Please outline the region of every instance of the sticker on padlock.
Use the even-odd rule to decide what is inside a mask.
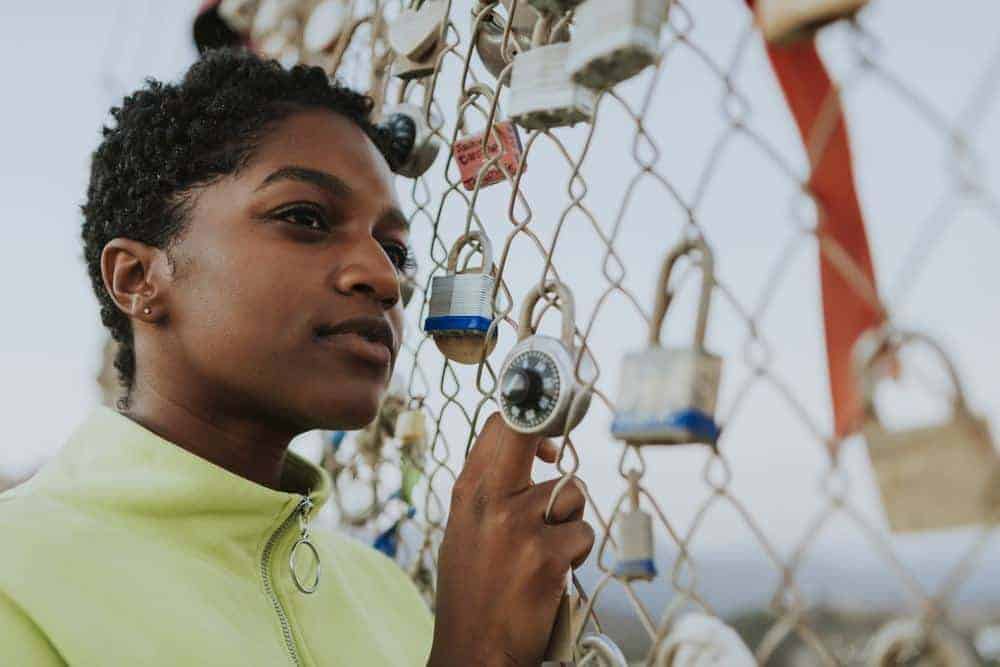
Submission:
[[[498,156],[498,163],[503,166],[503,170],[496,164],[491,165],[483,174],[479,182],[482,188],[506,180],[504,170],[514,178],[518,172],[522,151],[522,145],[515,125],[507,120],[494,124],[486,143],[486,150],[484,154],[483,145],[484,133],[479,133],[456,140],[453,147],[454,159],[458,165],[463,187],[468,190],[473,190],[481,169],[488,159]]]
[[[646,349],[626,355],[623,361],[618,403],[611,429],[613,436],[635,445],[701,443],[715,445],[721,430],[714,419],[722,365],[722,358],[706,351],[704,345],[712,289],[715,283],[713,258],[709,247],[701,240],[685,240],[672,249],[662,267],[657,288],[657,298]],[[663,348],[660,342],[660,330],[672,299],[668,283],[677,260],[690,253],[698,253],[701,261],[702,283],[693,344],[692,348]]]
[[[346,25],[349,17],[349,9],[343,0],[323,0],[312,10],[306,23],[303,34],[303,45],[306,50],[313,53],[326,51],[333,47]]]
[[[577,357],[582,355],[579,362],[579,377],[586,379],[595,378],[595,369],[589,356],[574,346],[574,301],[567,287],[555,281],[548,281],[541,290],[537,285],[527,295],[521,310],[518,328],[518,341],[505,360],[499,374],[499,401],[503,418],[514,431],[550,436],[558,436],[573,429],[583,418],[590,405],[592,389],[576,379]],[[534,308],[544,293],[558,295],[558,306],[562,317],[561,338],[536,334],[531,323]]]
[[[757,667],[758,663],[744,641],[736,631],[718,618],[702,613],[688,612],[679,618],[673,625],[669,633],[657,650],[655,658],[651,663],[656,667]]]
[[[514,122],[528,129],[544,129],[572,125],[578,122],[589,121],[592,117],[596,101],[595,92],[572,81],[567,70],[567,62],[570,46],[567,41],[553,44],[535,46],[515,57],[512,70],[509,103],[509,115]]]
[[[478,231],[474,231],[459,237],[449,253],[446,275],[432,278],[428,314],[423,329],[433,337],[438,348],[448,359],[465,364],[478,364],[494,350],[498,338],[497,329],[493,327],[493,293],[495,284],[492,246],[485,234]],[[458,262],[462,249],[476,241],[483,261],[476,269],[459,269]]]
[[[614,568],[614,575],[627,581],[640,580],[648,581],[654,579],[657,573],[654,560],[654,542],[651,515],[637,507],[620,514],[616,520],[618,555]]]
[[[915,619],[898,619],[891,621],[878,630],[864,649],[863,656],[865,667],[896,667],[903,664],[934,665],[943,665],[949,667],[975,667],[980,664],[962,638],[942,625],[932,625]]]
[[[411,178],[417,178],[423,175],[433,164],[440,150],[440,144],[433,137],[433,130],[425,117],[422,109],[413,104],[402,103],[383,108],[381,124],[389,131],[392,137],[392,150],[394,158],[393,172]],[[439,119],[432,114],[432,120],[440,126]]]
[[[574,13],[575,30],[570,46],[567,67],[573,81],[594,89],[609,88],[633,76],[656,61],[660,31],[667,14],[667,2],[663,0],[619,0],[610,3],[605,0],[586,0]]]
[[[840,19],[851,18],[868,3],[868,0],[756,0],[756,16],[764,37],[768,42],[776,44],[789,43],[810,37],[823,27]]]
[[[250,33],[253,23],[254,17],[257,11],[258,5],[258,0],[221,0],[218,9],[219,16],[236,32],[245,35]]]
[[[1000,456],[993,443],[988,422],[971,412],[955,369],[939,345],[924,335],[881,328],[867,332],[855,345],[855,367],[863,399],[864,417],[862,429],[890,528],[894,532],[931,531],[992,522],[997,519],[998,508],[993,487],[1000,467]],[[884,425],[874,404],[875,392],[881,375],[877,371],[880,359],[914,342],[926,345],[943,361],[953,388],[951,415],[944,423],[891,430]]]
[[[254,40],[258,40],[270,34],[280,30],[287,19],[296,19],[296,12],[298,8],[297,0],[261,0],[253,19],[251,33]]]
[[[473,27],[477,30],[475,38],[475,45],[476,51],[486,70],[495,78],[499,78],[504,68],[509,64],[504,52],[503,40],[506,25],[494,10],[488,10],[476,28],[475,21],[477,13],[474,9],[473,14]],[[527,29],[519,29],[516,24],[511,29],[508,45],[508,56],[515,57],[519,53],[529,50],[531,43],[530,27],[538,17],[532,10],[522,3],[519,7],[517,15],[523,15],[522,8],[532,13],[531,23]],[[505,85],[509,85],[509,80],[505,77],[501,83]]]
[[[404,58],[416,61],[424,60],[434,47],[440,38],[442,27],[447,19],[448,4],[442,0],[425,0],[418,10],[404,9],[388,27],[388,41],[394,52]]]

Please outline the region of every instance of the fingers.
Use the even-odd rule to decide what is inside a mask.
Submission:
[[[539,453],[544,441],[540,436],[532,434],[528,435],[519,433],[509,428],[497,411],[488,418],[466,461],[462,476],[481,480],[493,494],[506,495],[518,492],[529,486],[531,479],[531,470],[535,457],[543,455],[548,456],[548,448]]]
[[[581,520],[547,526],[543,526],[546,542],[557,552],[557,558],[569,563],[569,568],[576,569],[585,561],[594,546],[596,538],[595,531],[589,523]]]
[[[533,515],[546,518],[546,510],[549,509],[546,522],[552,524],[578,520],[583,517],[586,503],[586,497],[584,491],[586,487],[583,481],[578,478],[563,478],[559,477],[533,486],[521,494],[525,507],[525,511]]]

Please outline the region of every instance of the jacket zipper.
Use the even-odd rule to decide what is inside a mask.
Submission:
[[[292,663],[296,667],[302,667],[291,631],[290,623],[273,587],[270,574],[270,561],[273,550],[279,538],[297,517],[305,524],[307,515],[312,506],[312,501],[304,495],[291,515],[290,513],[270,537],[264,547],[261,562],[261,574],[265,590],[279,619],[287,652]]]

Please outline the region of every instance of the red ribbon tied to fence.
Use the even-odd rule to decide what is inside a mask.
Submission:
[[[809,190],[818,207],[819,267],[829,379],[836,438],[831,447],[858,428],[861,412],[860,397],[851,362],[853,344],[864,331],[883,322],[884,314],[878,295],[873,265],[863,219],[855,187],[847,127],[837,88],[833,84],[817,51],[813,36],[784,44],[767,44],[767,54],[799,131],[810,165]],[[756,0],[746,0],[752,10]]]

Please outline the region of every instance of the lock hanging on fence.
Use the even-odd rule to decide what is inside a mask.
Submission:
[[[855,343],[854,360],[863,402],[863,433],[891,530],[895,532],[929,531],[990,522],[997,518],[998,488],[1000,481],[1000,456],[995,448],[987,421],[971,412],[955,368],[938,344],[921,334],[880,328],[867,332]],[[887,357],[910,343],[921,343],[929,347],[944,363],[953,388],[951,417],[946,421],[936,425],[890,430],[884,426],[874,404],[875,391]]]
[[[712,290],[715,284],[714,263],[710,249],[701,239],[681,241],[668,255],[660,273],[654,314],[651,321],[647,349],[626,355],[623,361],[618,404],[611,430],[614,437],[635,445],[703,443],[715,446],[721,430],[714,419],[722,362],[719,356],[707,352],[704,346]],[[694,252],[700,255],[702,276],[701,291],[693,344],[692,348],[663,348],[660,342],[660,329],[672,299],[669,282],[674,267],[679,258]]]
[[[424,324],[424,330],[433,337],[438,348],[447,359],[465,364],[478,364],[492,352],[496,345],[498,336],[496,328],[490,332],[493,321],[493,292],[495,283],[492,247],[486,234],[478,231],[473,231],[458,238],[448,256],[447,275],[432,278],[428,316]],[[473,242],[478,242],[482,261],[480,268],[458,270],[459,256],[463,248]]]
[[[629,487],[629,509],[619,514],[615,522],[618,556],[614,568],[614,575],[627,581],[640,580],[651,581],[656,575],[653,527],[651,515],[639,508],[639,473],[633,470],[628,473]]]
[[[427,451],[427,432],[425,415],[419,405],[411,406],[399,413],[395,427],[395,436],[399,440],[402,452],[418,465],[422,465]]]
[[[433,164],[440,150],[440,144],[433,137],[433,130],[420,107],[407,103],[402,103],[384,108],[380,124],[389,130],[391,137],[391,152],[394,164],[392,166],[394,173],[411,178],[418,178],[428,171]],[[438,118],[432,115],[432,120],[439,126]]]
[[[499,375],[499,401],[503,418],[514,431],[550,436],[557,436],[572,430],[582,419],[589,407],[592,390],[576,380],[576,358],[580,356],[580,377],[591,377],[595,375],[593,365],[589,358],[574,346],[574,301],[568,288],[560,282],[548,281],[541,290],[537,285],[527,294],[521,311],[518,329],[518,341],[505,360]],[[562,318],[562,334],[560,338],[536,334],[531,323],[534,308],[543,294],[557,294]]]
[[[389,25],[387,38],[396,56],[391,67],[393,75],[406,80],[426,77],[433,73],[437,58],[443,46],[441,35],[442,26],[447,22],[448,4],[442,0],[425,0],[418,10],[406,9]]]
[[[633,76],[656,61],[661,28],[666,19],[668,0],[617,0],[611,3],[604,0],[586,0],[574,13],[575,32],[570,43],[567,67],[573,81],[593,89],[609,88]]]
[[[900,665],[942,665],[946,667],[975,667],[980,664],[960,636],[942,626],[927,623],[915,618],[892,620],[878,630],[866,646],[863,654],[865,667],[896,667]]]
[[[303,35],[303,46],[309,53],[319,53],[327,51],[332,48],[343,31],[350,17],[349,7],[342,0],[324,0],[314,7],[305,24]]]
[[[495,10],[489,9],[478,25],[474,40],[476,51],[485,68],[494,78],[498,78],[508,63],[503,51],[503,41],[506,25]],[[512,57],[531,48],[531,30],[538,15],[523,2],[520,2],[513,18],[507,21],[512,24],[508,44]],[[480,0],[472,11],[473,28],[476,29],[475,19],[483,9],[484,0]],[[509,0],[504,3],[509,10]],[[501,85],[508,85],[506,78]]]
[[[835,21],[852,17],[867,4],[869,0],[756,0],[756,17],[765,38],[769,43],[778,44],[789,43],[811,37],[821,28]]]
[[[757,667],[758,663],[754,656],[738,633],[731,627],[716,617],[701,613],[689,612],[679,618],[673,625],[669,633],[660,644],[652,664],[656,667],[677,667],[718,665],[728,667]]]
[[[565,41],[553,42],[550,32],[551,16],[543,16],[536,24],[532,38],[532,48],[517,55],[513,62],[508,110],[510,118],[519,125],[528,129],[545,129],[571,125],[579,122],[592,120],[597,95],[593,91],[573,81],[567,69],[570,43]]]

